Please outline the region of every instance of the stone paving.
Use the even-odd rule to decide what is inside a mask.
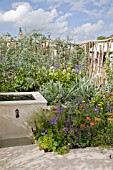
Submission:
[[[18,146],[13,147],[5,148],[0,148],[0,170],[113,170],[113,150],[105,150],[107,149],[102,150],[99,148],[94,148],[76,149],[72,149],[69,153],[64,156],[59,155],[56,153],[50,153],[52,152],[45,153],[44,151],[40,150],[36,144],[32,145]],[[112,159],[109,158],[110,154],[112,157]]]

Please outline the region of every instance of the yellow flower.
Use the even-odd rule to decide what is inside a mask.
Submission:
[[[83,100],[82,103],[85,103],[85,100]]]
[[[95,100],[92,100],[91,103],[95,103]]]
[[[66,73],[66,69],[64,69],[63,72],[63,74]]]
[[[99,102],[98,106],[102,106],[101,102],[100,104]]]
[[[51,72],[48,74],[51,76],[54,74]]]
[[[50,69],[53,70],[54,68],[54,66],[51,66]]]
[[[101,102],[99,103],[103,105],[105,103]]]
[[[71,68],[69,67],[66,68],[68,69],[66,70],[71,71]]]

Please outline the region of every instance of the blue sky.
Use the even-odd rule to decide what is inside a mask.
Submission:
[[[5,33],[8,32],[12,35],[13,35],[17,36],[19,31],[19,27],[22,27],[23,33],[30,31],[33,29],[37,29],[38,30],[46,35],[50,33],[53,38],[57,37],[61,37],[64,38],[68,36],[75,42],[79,42],[96,39],[99,35],[101,35],[108,36],[113,34],[113,0],[0,0],[0,35]]]

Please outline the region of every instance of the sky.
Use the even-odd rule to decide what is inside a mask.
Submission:
[[[32,30],[35,29],[42,33],[45,35],[51,34],[51,38],[55,38],[59,37],[63,39],[67,38],[68,37],[75,42],[81,42],[98,39],[96,38],[101,35],[104,36],[109,36],[113,34],[113,0],[0,0],[0,35],[4,34],[8,32],[9,33],[13,36],[18,36],[20,27],[22,28],[23,34]]]

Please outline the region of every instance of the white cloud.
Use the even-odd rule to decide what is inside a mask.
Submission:
[[[102,34],[108,36],[113,35],[113,23],[108,24],[110,25],[105,25],[104,34]]]
[[[68,27],[68,23],[66,19],[68,18],[66,17],[68,17],[72,14],[69,13],[67,13],[63,16],[61,16],[55,20],[57,21],[52,23],[48,25],[47,25],[46,29],[49,30],[50,30],[51,33],[56,34],[58,35],[56,36],[61,35],[62,35],[62,34],[67,32],[69,28]]]
[[[104,17],[106,13],[107,10],[109,10],[109,6],[112,6],[113,4],[113,0],[30,0],[33,2],[45,2],[47,6],[47,3],[50,8],[59,8],[59,10],[61,5],[64,6],[67,4],[69,6],[69,10],[72,11],[73,11],[73,13],[78,11],[79,12],[85,13],[87,15],[92,17],[99,18],[97,19]]]
[[[31,7],[29,3],[16,3],[12,4],[13,9],[5,12],[0,12],[0,23],[6,23],[13,24],[14,27],[20,27],[20,26],[25,29],[28,30],[36,29],[41,30],[42,28],[45,30],[49,32],[57,32],[57,34],[65,33],[68,29],[68,25],[67,18],[71,15],[70,13],[62,14],[58,13],[56,9],[52,9],[48,11],[45,10],[41,8],[36,9],[38,10],[33,10],[32,5]]]
[[[79,27],[75,28],[74,31],[71,32],[72,36],[73,36],[75,41],[84,41],[82,40],[86,41],[84,40],[89,40],[97,38],[96,36],[100,33],[98,32],[101,32],[104,28],[104,22],[101,20],[99,20],[96,24],[86,23],[84,24]]]
[[[22,5],[26,5],[24,4],[29,5],[27,2],[13,2],[15,3],[11,3],[13,4],[11,5],[13,9],[15,9],[19,6]]]
[[[111,7],[107,13],[107,16],[113,16],[113,7]]]
[[[113,1],[111,0],[98,0],[100,1],[96,0],[92,0],[93,4],[97,6],[101,7],[105,5],[110,3],[111,6],[113,3]]]
[[[31,12],[31,6],[27,3],[23,3],[19,5],[18,5],[15,10],[11,10],[4,12],[0,13],[0,23],[7,22],[16,22],[22,19],[24,15],[25,16],[30,10]]]

